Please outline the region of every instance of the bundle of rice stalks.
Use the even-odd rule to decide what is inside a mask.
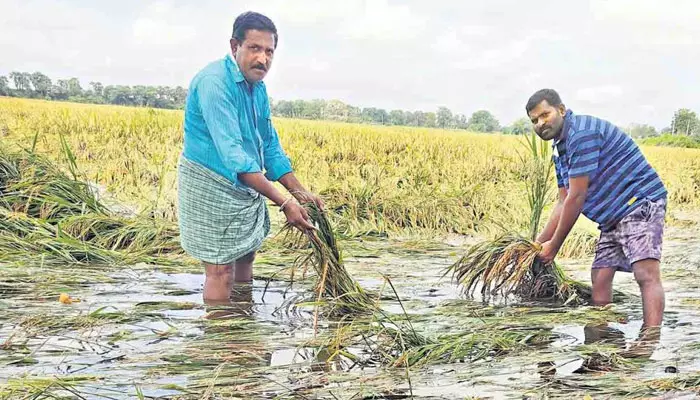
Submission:
[[[484,300],[497,293],[505,296],[514,294],[526,300],[539,299],[548,299],[578,303],[588,302],[592,293],[589,285],[570,279],[555,263],[544,264],[538,259],[539,245],[519,235],[508,233],[493,240],[482,242],[474,246],[459,260],[448,268],[446,273],[452,273],[454,279],[462,285],[465,294],[472,296],[480,285]]]
[[[295,249],[311,249],[308,253],[302,254],[297,257],[294,264],[294,268],[306,269],[311,265],[318,278],[316,289],[318,303],[324,298],[331,300],[334,310],[342,314],[349,313],[367,313],[375,309],[375,302],[350,275],[345,268],[336,241],[333,229],[327,218],[326,214],[313,203],[303,204],[316,228],[302,232],[287,223],[282,230],[285,234],[288,245]]]

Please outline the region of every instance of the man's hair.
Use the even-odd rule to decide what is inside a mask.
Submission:
[[[556,107],[562,104],[561,99],[559,95],[555,90],[551,89],[541,89],[532,95],[529,99],[526,105],[526,112],[528,113],[544,100],[546,100],[551,106]]]
[[[275,48],[277,47],[278,41],[278,36],[276,27],[272,21],[268,17],[256,12],[249,11],[243,13],[237,17],[233,25],[232,38],[242,43],[245,39],[247,30],[252,30],[267,31],[272,33],[275,41]]]

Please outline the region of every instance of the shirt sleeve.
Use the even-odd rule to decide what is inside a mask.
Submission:
[[[266,99],[265,104],[266,109],[264,115],[269,116],[263,121],[265,125],[264,129],[260,129],[264,144],[263,151],[264,163],[266,171],[265,177],[271,181],[276,181],[284,175],[294,170],[288,157],[285,153],[280,143],[278,135],[273,125],[270,117],[271,113],[269,103]]]
[[[238,111],[233,97],[225,87],[224,83],[215,77],[202,77],[197,87],[197,92],[199,103],[204,120],[220,157],[226,167],[235,174],[262,172],[256,161],[243,150],[243,141],[238,118]]]
[[[572,178],[584,176],[589,176],[595,172],[598,168],[599,159],[602,145],[602,135],[594,131],[583,131],[571,136],[568,150],[570,154],[569,163],[569,177]]]

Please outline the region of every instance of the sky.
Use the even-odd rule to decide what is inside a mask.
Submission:
[[[525,115],[524,105],[531,94],[544,87],[557,89],[566,105],[579,114],[591,114],[624,126],[634,122],[651,124],[659,129],[669,125],[676,108],[691,108],[700,114],[700,0],[468,0],[462,1],[426,0],[255,0],[226,1],[142,0],[96,1],[81,0],[0,0],[0,76],[12,71],[43,72],[53,79],[77,77],[85,88],[91,80],[105,84],[185,86],[204,65],[227,54],[233,21],[240,12],[252,10],[267,14],[275,23],[281,36],[272,68],[266,80],[269,95],[275,99],[337,99],[356,106],[392,109],[434,111],[442,105],[466,116],[482,108],[490,111],[505,125]]]

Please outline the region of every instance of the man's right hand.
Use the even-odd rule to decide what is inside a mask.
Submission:
[[[309,216],[306,210],[297,202],[291,201],[285,205],[283,211],[286,217],[288,223],[297,228],[303,231],[316,228],[309,222]]]

